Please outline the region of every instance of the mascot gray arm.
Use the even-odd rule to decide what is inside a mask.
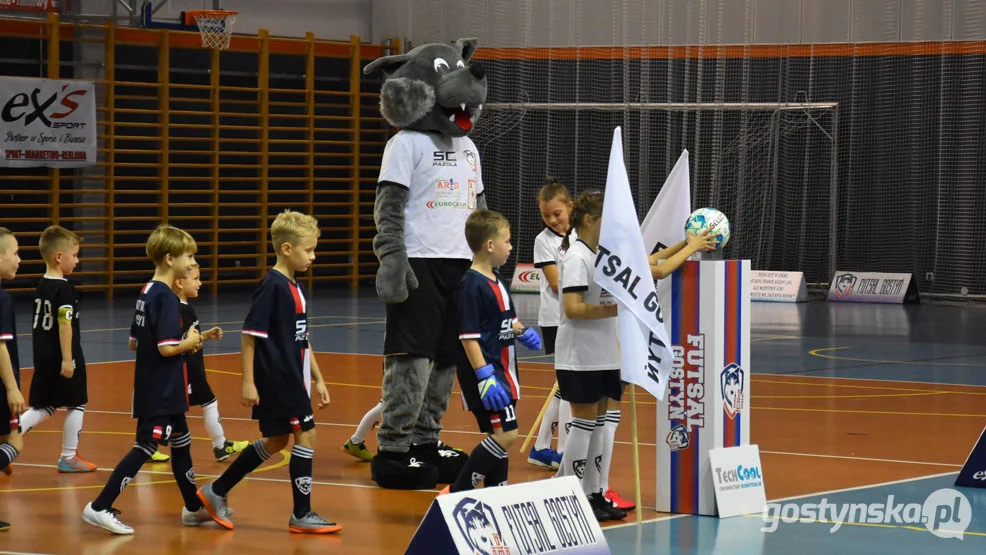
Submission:
[[[486,210],[488,209],[487,202],[485,195],[485,190],[484,193],[480,193],[477,197],[477,209]]]
[[[376,278],[376,288],[379,298],[386,303],[394,304],[403,302],[407,299],[409,290],[418,288],[418,281],[409,264],[406,250],[404,232],[405,219],[404,212],[408,199],[409,193],[408,189],[398,184],[385,181],[378,185],[374,208],[374,219],[378,233],[373,240],[374,252],[380,262]]]

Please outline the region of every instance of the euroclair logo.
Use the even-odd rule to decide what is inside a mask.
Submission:
[[[950,488],[944,488],[932,492],[923,503],[898,503],[893,495],[888,495],[885,503],[829,503],[825,497],[818,503],[768,503],[763,510],[764,525],[760,530],[767,533],[774,532],[781,524],[806,523],[831,524],[830,533],[834,533],[845,524],[905,526],[923,526],[934,535],[941,538],[954,538],[962,540],[972,518],[972,505],[963,493]]]
[[[468,208],[468,204],[466,202],[454,201],[428,201],[425,206],[429,209],[452,208]]]

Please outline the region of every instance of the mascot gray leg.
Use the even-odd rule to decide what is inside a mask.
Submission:
[[[420,413],[412,434],[413,446],[412,453],[416,459],[423,460],[438,469],[438,483],[453,483],[468,460],[468,453],[442,445],[439,440],[439,435],[442,428],[441,419],[446,412],[456,378],[456,366],[447,364],[440,366],[436,363],[431,374]]]
[[[438,482],[438,468],[414,456],[411,452],[412,434],[428,389],[432,371],[432,362],[426,358],[407,355],[392,355],[384,358],[383,401],[384,405],[378,437],[379,447],[378,453],[371,462],[372,477],[380,487],[391,489],[433,489]]]

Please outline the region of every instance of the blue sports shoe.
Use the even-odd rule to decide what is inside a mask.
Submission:
[[[532,446],[527,462],[533,465],[548,469],[558,469],[560,465],[561,455],[549,448],[547,449],[537,450]]]

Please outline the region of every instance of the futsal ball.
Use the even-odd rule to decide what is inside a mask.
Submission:
[[[704,229],[709,229],[711,235],[717,238],[718,242],[716,250],[722,249],[729,240],[731,234],[729,221],[723,213],[716,209],[712,208],[702,208],[695,211],[691,214],[686,222],[685,228],[686,232],[697,234],[701,233]]]

